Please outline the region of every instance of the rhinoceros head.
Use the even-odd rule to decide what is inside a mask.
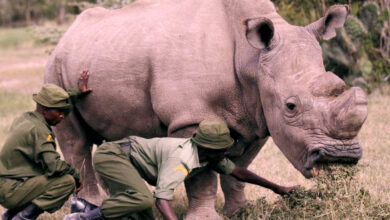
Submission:
[[[246,36],[250,45],[260,50],[258,69],[258,84],[261,101],[268,130],[276,144],[295,167],[306,177],[311,177],[317,173],[316,165],[320,163],[339,162],[355,163],[362,157],[362,151],[356,136],[367,116],[367,101],[365,93],[359,88],[353,87],[348,89],[343,81],[331,72],[327,72],[324,67],[321,48],[318,40],[329,40],[336,35],[335,29],[343,26],[348,13],[348,6],[338,5],[330,8],[324,17],[305,27],[294,26],[278,21],[274,22],[266,18],[258,18],[246,20],[247,31]]]

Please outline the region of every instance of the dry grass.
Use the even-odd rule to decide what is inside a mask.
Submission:
[[[369,96],[369,114],[367,120],[360,133],[360,140],[363,147],[364,154],[362,159],[359,163],[360,170],[355,176],[354,182],[358,187],[362,187],[368,190],[372,198],[385,202],[390,201],[390,168],[389,164],[390,158],[390,91],[389,87],[384,87],[382,93],[375,92]],[[0,147],[4,142],[7,131],[13,119],[23,112],[34,109],[34,104],[31,100],[31,92],[37,92],[42,84],[42,78],[44,66],[44,60],[47,56],[44,48],[38,48],[30,47],[27,49],[15,49],[17,50],[3,49],[0,50]],[[315,181],[306,179],[297,171],[293,167],[281,153],[271,139],[264,147],[249,168],[251,170],[262,176],[280,184],[287,185],[294,185],[299,184],[307,189],[313,189],[316,185]],[[279,201],[279,197],[268,190],[248,184],[245,190],[248,199],[255,200],[264,197],[262,201],[266,204],[270,204]],[[175,193],[175,200],[173,203],[177,213],[184,213],[187,206],[184,187],[180,186]],[[52,215],[44,214],[38,219],[62,219],[63,216],[68,213],[69,208],[65,207]],[[221,210],[223,205],[223,195],[219,190],[216,205],[217,210]],[[0,214],[5,210],[0,206]]]

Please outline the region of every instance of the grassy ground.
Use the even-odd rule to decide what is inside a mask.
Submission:
[[[14,118],[26,111],[34,110],[34,104],[31,98],[31,93],[38,91],[42,83],[45,60],[48,56],[45,52],[48,48],[34,46],[33,42],[29,40],[27,31],[22,29],[14,30],[8,30],[0,29],[0,147],[4,143],[8,129]],[[390,201],[390,168],[389,164],[390,158],[390,88],[384,87],[381,94],[378,90],[369,96],[369,115],[359,135],[364,153],[363,157],[359,163],[359,171],[355,176],[354,184],[368,189],[373,198],[386,202]],[[299,184],[308,189],[313,188],[316,183],[312,180],[307,180],[297,171],[293,167],[270,140],[265,146],[252,164],[249,169],[275,182],[285,185],[294,185]],[[264,197],[266,202],[271,203],[280,199],[275,194],[259,187],[248,185],[245,190],[248,199],[255,200]],[[176,191],[174,205],[177,213],[183,213],[187,207],[184,187],[180,186]],[[61,219],[70,210],[65,207],[52,215],[45,214],[39,219]],[[219,191],[216,205],[217,210],[221,210],[223,205],[223,195]],[[25,33],[26,39],[12,40],[8,39]],[[5,210],[0,205],[0,214]]]

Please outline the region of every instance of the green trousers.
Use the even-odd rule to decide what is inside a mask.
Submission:
[[[0,204],[7,209],[17,209],[31,202],[33,203],[46,212],[52,213],[60,209],[74,191],[75,187],[75,179],[70,175],[66,175],[59,177],[47,177],[43,175],[30,178],[25,181],[23,181],[0,178]]]
[[[121,219],[125,218],[145,220],[150,219],[154,219],[153,214],[152,207],[154,203],[154,199],[144,180],[141,177],[136,169],[131,163],[128,155],[122,151],[119,145],[115,143],[110,143],[108,142],[101,145],[96,151],[93,158],[94,167],[100,178],[103,180],[104,188],[108,189],[110,196],[109,198],[103,201],[101,208],[102,213],[105,218],[112,219]]]

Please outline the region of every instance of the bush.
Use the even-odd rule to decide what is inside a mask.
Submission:
[[[326,69],[333,72],[342,78],[350,85],[363,87],[368,92],[376,88],[378,84],[389,82],[390,76],[390,59],[389,55],[390,51],[389,9],[389,5],[380,4],[379,0],[374,1],[352,1],[351,8],[351,13],[348,17],[344,27],[339,30],[337,36],[329,42],[320,42],[323,50]],[[325,12],[327,7],[334,4],[348,4],[350,1],[340,0],[324,0],[320,2],[316,1],[301,0],[297,1],[285,0],[274,0],[280,14],[291,23],[299,25],[305,25],[321,17]]]

